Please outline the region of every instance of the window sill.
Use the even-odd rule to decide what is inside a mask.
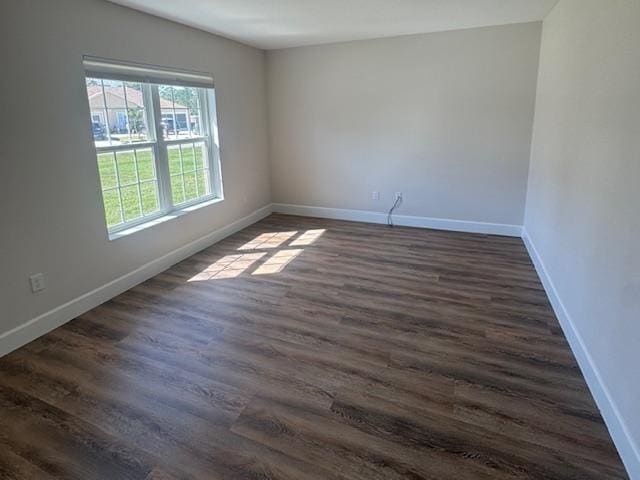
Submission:
[[[120,238],[125,237],[148,228],[171,220],[182,216],[194,211],[222,202],[224,198],[213,198],[209,200],[179,208],[168,213],[167,214],[140,224],[121,230],[114,232],[109,232],[108,237],[110,241],[116,240]]]

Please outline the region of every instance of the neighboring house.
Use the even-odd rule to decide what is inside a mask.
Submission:
[[[142,109],[144,104],[142,91],[129,87],[104,87],[104,96],[100,85],[87,85],[87,89],[90,106],[92,122],[98,123],[101,127],[106,128],[113,134],[123,134],[128,133],[127,124],[127,110]],[[191,115],[188,107],[160,97],[160,103],[163,126],[169,131],[188,131],[191,126],[199,124],[197,115]],[[105,96],[106,100],[107,108],[105,108]]]

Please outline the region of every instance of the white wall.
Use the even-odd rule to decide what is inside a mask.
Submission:
[[[582,340],[573,345],[577,356],[591,357],[585,373],[599,378],[604,395],[596,398],[633,478],[640,478],[640,458],[637,450],[640,440],[640,51],[640,2],[633,0],[562,0],[544,22],[530,175],[526,210],[525,229],[543,264],[574,330],[568,334]],[[597,381],[589,386],[598,391]]]
[[[522,225],[530,150],[541,23],[523,24],[271,51],[267,52],[267,70],[273,201],[281,203],[378,211],[387,211],[393,201],[394,192],[403,191],[405,200],[399,214]],[[373,201],[370,194],[374,190],[382,193],[381,201]]]
[[[271,202],[267,139],[264,52],[100,0],[3,0],[0,18],[0,202],[2,209],[0,228],[0,334],[135,269]],[[225,201],[115,241],[108,240],[104,221],[95,153],[92,142],[82,60],[84,54],[211,72],[216,83]],[[30,293],[28,274],[45,272],[48,289],[37,294]]]

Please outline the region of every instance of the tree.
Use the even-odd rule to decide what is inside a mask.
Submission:
[[[128,115],[129,127],[132,134],[135,133],[139,135],[145,127],[144,120],[143,110],[138,107],[130,107],[128,110]]]
[[[187,107],[191,110],[197,109],[197,96],[196,89],[188,87],[159,86],[159,95],[166,100],[173,101],[177,104]]]

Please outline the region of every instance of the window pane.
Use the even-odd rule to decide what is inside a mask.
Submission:
[[[137,182],[136,170],[134,152],[132,151],[120,151],[116,153],[119,184],[122,186],[133,184]]]
[[[183,172],[190,172],[195,170],[194,149],[192,144],[185,144],[181,146],[182,159],[183,163]]]
[[[190,142],[168,146],[172,190],[173,204],[178,205],[185,202],[191,202],[196,199],[210,195],[212,190],[210,183],[210,179],[206,157],[206,144],[203,142]]]
[[[195,173],[185,173],[184,175],[185,195],[185,199],[188,201],[197,198],[202,195],[197,191],[196,178]]]
[[[146,141],[150,140],[143,84],[135,82],[126,82],[111,80],[86,78],[87,92],[90,108],[91,125],[95,143],[99,147]]]
[[[111,135],[112,143],[117,144],[127,143],[128,135],[128,128],[127,111],[123,108],[108,108],[109,124],[109,130]]]
[[[176,139],[202,135],[201,120],[202,116],[198,88],[163,85],[158,85],[160,100],[163,133],[164,139]]]
[[[120,205],[119,196],[117,189],[105,191],[103,193],[103,197],[107,226],[111,227],[118,224],[122,222]]]
[[[201,126],[201,110],[193,108],[194,109],[190,109],[190,126],[191,136],[203,136],[204,134],[203,130]]]
[[[158,88],[159,93],[162,122],[163,136],[167,139],[175,139],[178,135],[178,131],[176,113],[174,109],[175,102],[174,101],[174,87],[165,85],[159,85]]]
[[[153,181],[140,184],[142,199],[143,214],[148,215],[153,213],[159,210],[158,191],[157,186],[157,182]]]
[[[144,216],[155,213],[160,209],[158,187],[158,183],[155,178],[155,166],[153,150],[149,148],[112,152],[100,154],[98,158],[101,176],[109,186],[110,190],[104,194],[105,208],[108,226],[112,227],[122,223],[137,220]]]
[[[171,176],[171,180],[172,198],[174,205],[176,205],[184,202],[185,200],[184,192],[183,181],[182,175],[175,175]]]
[[[98,154],[98,165],[102,189],[104,190],[110,188],[117,187],[117,179],[115,167],[115,162],[114,155],[112,152],[106,153]]]
[[[131,142],[149,141],[150,140],[147,117],[147,111],[145,107],[144,93],[142,84],[131,82],[125,82],[125,91],[127,103],[127,115],[130,135],[128,139]]]
[[[154,179],[156,178],[154,157],[151,149],[140,149],[135,152],[137,152],[138,172],[140,181],[144,181]]]
[[[86,83],[87,93],[90,110],[91,127],[94,140],[96,146],[101,146],[110,145],[109,138],[109,132],[107,126],[107,119],[108,115],[106,109],[105,98],[102,79],[87,78]]]
[[[202,170],[196,171],[196,182],[198,191],[202,197],[202,195],[208,195],[210,192],[208,186],[208,171]]]
[[[101,80],[103,89],[102,93],[103,97],[102,102],[105,112],[104,116],[105,120],[104,126],[105,132],[111,141],[110,145],[120,145],[122,138],[126,136],[128,129],[128,124],[126,110],[126,106],[124,85],[122,81],[108,80]]]
[[[140,209],[140,199],[137,185],[121,188],[122,201],[125,221],[129,221],[137,219],[141,217],[142,213]]]
[[[181,162],[180,155],[180,148],[178,145],[174,145],[168,147],[169,171],[171,175],[181,174],[182,172]]]
[[[181,92],[174,94],[178,97],[184,98],[182,102],[188,109],[187,113],[188,121],[188,130],[187,134],[190,136],[198,136],[202,135],[201,122],[201,107],[199,99],[199,92],[197,88],[184,87]]]
[[[209,168],[206,164],[205,143],[195,143],[195,168],[198,169]]]

